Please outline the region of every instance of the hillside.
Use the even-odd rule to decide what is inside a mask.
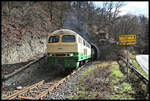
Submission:
[[[78,2],[74,1],[70,2],[64,1],[66,2],[36,2],[32,1],[32,2],[23,1],[19,2],[15,1],[7,1],[2,3],[2,22],[1,27],[2,25],[2,64],[11,64],[28,61],[39,54],[45,53],[47,35],[52,32],[58,29],[63,28],[68,28],[73,30],[77,32],[87,40],[97,45],[101,51],[101,54],[105,55],[110,52],[108,48],[110,48],[109,45],[105,47],[105,45],[100,43],[100,32],[104,32],[109,34],[109,38],[118,41],[118,34],[137,34],[137,45],[130,47],[130,50],[135,50],[139,53],[148,53],[148,19],[142,15],[140,16],[131,15],[117,16],[120,12],[120,8],[124,4],[120,2],[116,3],[111,2],[109,3],[104,3],[105,6],[95,8],[93,2],[88,2],[86,1],[82,2]],[[102,53],[105,49],[109,51],[104,53]],[[115,12],[111,9],[115,9]]]

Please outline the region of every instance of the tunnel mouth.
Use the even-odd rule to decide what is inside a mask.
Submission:
[[[91,47],[91,48],[93,52],[92,57],[91,57],[93,61],[96,60],[98,60],[100,56],[100,53],[98,47],[94,44],[92,42]]]

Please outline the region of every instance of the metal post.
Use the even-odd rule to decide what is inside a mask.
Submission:
[[[128,49],[126,45],[127,55],[127,66],[126,64],[127,68],[127,81],[128,79]]]

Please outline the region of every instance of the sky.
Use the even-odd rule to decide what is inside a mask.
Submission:
[[[121,12],[120,15],[130,14],[139,15],[141,14],[147,16],[145,17],[149,17],[149,4],[148,6],[149,2],[147,1],[123,1],[125,5],[121,8],[120,7]],[[101,2],[96,1],[95,4],[97,7],[101,5],[103,3]]]

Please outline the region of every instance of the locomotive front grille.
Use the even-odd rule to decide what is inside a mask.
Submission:
[[[74,54],[72,53],[48,53],[49,56],[53,56],[56,57],[54,56],[59,57],[67,57],[74,56]]]
[[[67,54],[55,54],[55,56],[67,56]]]

